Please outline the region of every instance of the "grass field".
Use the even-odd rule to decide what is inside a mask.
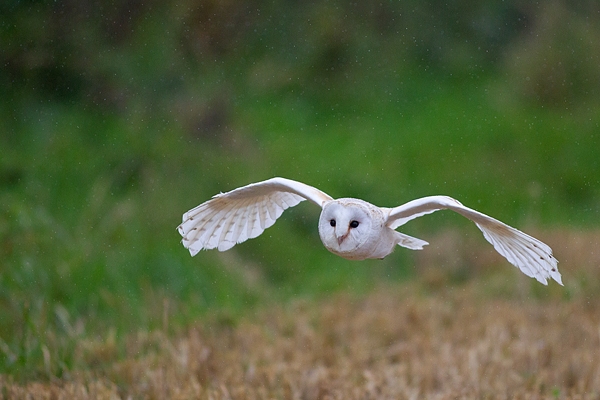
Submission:
[[[494,256],[493,250],[468,242],[458,246],[458,251],[470,255],[472,261],[457,263],[481,270],[472,278],[451,284],[459,266],[441,269],[428,257],[418,260],[416,277],[408,283],[381,284],[365,294],[340,293],[317,298],[301,298],[278,305],[262,305],[235,319],[225,313],[208,314],[184,327],[171,326],[171,310],[167,299],[157,306],[163,312],[162,327],[121,336],[113,329],[107,329],[103,336],[81,338],[72,347],[76,365],[86,365],[83,369],[70,370],[61,377],[20,382],[5,374],[1,379],[3,398],[94,399],[134,398],[266,399],[441,399],[464,398],[525,399],[563,398],[597,399],[600,393],[600,306],[597,301],[600,255],[588,251],[600,238],[600,232],[560,231],[541,232],[541,237],[555,248],[562,244],[557,255],[568,269],[563,268],[564,288],[552,283],[547,288],[524,276],[506,263],[493,268],[484,268]],[[432,238],[432,253],[447,254],[456,243],[451,239],[457,232],[447,232]],[[53,362],[47,349],[44,362],[50,369]]]
[[[114,336],[100,343],[86,342],[79,346],[90,364],[103,363],[101,371],[72,371],[67,378],[21,385],[4,380],[2,384],[5,398],[105,398],[298,399],[410,399],[493,398],[497,399],[566,398],[596,399],[600,394],[600,310],[597,303],[579,299],[567,302],[526,299],[489,299],[474,284],[428,295],[404,286],[382,287],[366,297],[338,296],[316,303],[296,302],[264,311],[231,325],[226,320],[210,324],[200,323],[174,335],[158,330],[126,338],[129,357],[115,362],[105,362],[115,351]]]

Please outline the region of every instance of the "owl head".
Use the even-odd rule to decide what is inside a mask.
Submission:
[[[354,259],[361,252],[356,252],[371,238],[373,217],[371,215],[371,211],[368,203],[355,199],[340,199],[329,202],[325,205],[320,216],[319,223],[319,233],[322,241],[326,248],[335,254],[348,258]]]

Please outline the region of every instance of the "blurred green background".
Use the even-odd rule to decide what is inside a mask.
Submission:
[[[318,297],[338,290],[365,291],[381,281],[405,281],[415,274],[414,254],[402,248],[383,261],[348,262],[325,251],[317,234],[318,209],[306,202],[286,212],[277,224],[259,237],[224,253],[208,250],[191,259],[175,229],[183,213],[217,193],[276,176],[304,181],[335,197],[359,197],[381,206],[394,206],[424,195],[445,194],[518,227],[540,229],[556,227],[598,228],[600,201],[600,4],[596,1],[553,1],[533,3],[518,0],[361,2],[316,0],[312,1],[188,0],[177,2],[126,0],[8,1],[0,4],[0,252],[0,371],[18,376],[63,376],[69,370],[83,367],[73,350],[79,338],[160,328],[175,329],[217,310],[230,322],[256,306],[298,297]],[[477,232],[470,222],[443,212],[412,222],[402,230],[425,240],[445,226]]]

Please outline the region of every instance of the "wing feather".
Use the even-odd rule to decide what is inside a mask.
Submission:
[[[515,251],[509,246],[505,243],[497,238],[489,235],[486,231],[483,231],[485,237],[493,246],[500,254],[504,255],[511,264],[516,265],[522,265],[521,270],[524,274],[532,278],[536,278],[536,271],[530,267],[528,260],[523,256],[519,254],[515,249]]]
[[[224,193],[218,194],[208,201],[190,210],[183,215],[182,222],[177,229],[182,237],[182,243],[190,252],[193,256],[203,249],[211,249],[216,248],[220,251],[228,250],[236,244],[258,236],[266,229],[273,225],[286,209],[295,206],[306,199],[322,207],[333,198],[321,191],[308,185],[295,181],[282,178],[273,178],[268,180],[252,184]]]
[[[264,198],[263,200],[257,208],[259,218],[260,226],[260,227],[262,231],[272,225],[273,224],[269,225],[270,219],[268,216],[268,209],[267,211],[268,206]]]
[[[260,226],[258,211],[258,208],[255,204],[250,207],[249,213],[248,236],[251,239],[256,237],[262,233]]]
[[[222,230],[218,240],[218,244],[217,246],[219,251],[225,251],[229,249],[234,246],[237,242],[230,240],[233,233],[233,226],[238,215],[239,210],[230,210],[229,214],[225,217]]]
[[[223,229],[223,223],[229,209],[225,209],[215,214],[209,222],[211,226],[199,239],[206,238],[207,242],[206,243],[205,248],[210,249],[217,247],[218,243],[217,239]]]
[[[268,216],[270,220],[275,221],[281,214],[283,210],[282,210],[280,214],[279,210],[282,209],[274,202],[268,202],[266,205],[266,209],[268,213]]]
[[[512,264],[517,267],[525,274],[536,279],[546,285],[547,279],[551,278],[562,285],[562,279],[557,267],[558,262],[552,254],[552,249],[544,243],[498,220],[463,205],[455,199],[445,196],[431,196],[412,201],[392,209],[386,209],[388,213],[387,225],[391,228],[395,229],[413,219],[443,209],[449,209],[458,213],[473,221],[482,232],[486,240],[503,256]]]
[[[237,211],[239,211],[232,236],[232,240],[236,241],[236,243],[240,243],[245,241],[249,238],[246,233],[248,221],[246,218],[243,218],[247,210],[248,205],[245,205]]]

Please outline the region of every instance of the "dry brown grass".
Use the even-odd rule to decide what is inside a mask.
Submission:
[[[221,323],[208,328],[203,324],[170,339],[160,332],[131,338],[129,359],[115,363],[99,372],[74,374],[70,380],[20,385],[5,381],[3,391],[7,398],[123,398],[132,398],[275,399],[360,399],[541,398],[600,398],[600,307],[596,301],[552,301],[487,299],[472,288],[463,287],[432,296],[413,293],[400,293],[397,288],[384,288],[361,300],[342,295],[316,304],[300,303],[262,313],[233,326]]]
[[[582,238],[568,238],[558,235],[556,240],[568,241],[573,254],[563,254],[571,263],[561,263],[567,284],[566,290],[555,285],[546,288],[534,282],[547,296],[524,290],[531,282],[526,278],[502,274],[448,288],[435,279],[421,279],[410,285],[383,287],[367,296],[357,297],[342,294],[320,301],[301,301],[262,310],[236,323],[215,319],[201,321],[186,331],[170,336],[162,332],[140,333],[127,339],[129,356],[124,359],[115,357],[114,334],[97,343],[82,343],[79,350],[88,358],[90,365],[104,363],[102,367],[76,373],[63,380],[18,384],[5,377],[0,379],[4,398],[66,399],[74,398],[229,399],[450,399],[458,398],[529,399],[559,398],[600,399],[600,301],[582,286],[573,276],[586,273],[593,278],[598,277],[596,259],[582,256],[582,252],[591,250]],[[513,277],[518,281],[517,289],[509,290]],[[568,264],[581,266],[567,272],[564,267]]]

